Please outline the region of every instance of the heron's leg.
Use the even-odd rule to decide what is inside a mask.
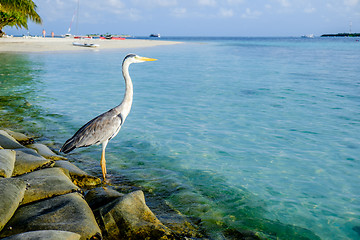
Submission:
[[[100,163],[102,171],[103,179],[105,182],[106,180],[106,164],[105,155],[105,151],[108,141],[107,139],[104,143],[103,141],[102,148],[101,162]]]

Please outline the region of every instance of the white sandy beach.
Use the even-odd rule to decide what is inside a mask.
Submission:
[[[7,38],[0,38],[0,52],[46,52],[69,51],[88,51],[92,49],[117,49],[130,48],[149,47],[162,45],[166,45],[177,44],[181,42],[170,41],[154,40],[129,39],[123,40],[103,40],[99,39],[85,40],[81,40],[70,38],[34,38],[12,37]],[[100,46],[96,48],[83,47],[77,46],[73,46],[72,42],[82,42],[98,44]]]

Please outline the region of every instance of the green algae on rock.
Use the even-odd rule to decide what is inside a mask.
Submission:
[[[65,194],[77,191],[80,193],[81,189],[73,184],[69,178],[68,173],[65,173],[67,170],[60,168],[47,168],[22,175],[16,178],[22,179],[27,182],[28,186],[25,192],[24,198],[21,204],[25,204],[43,199]]]
[[[173,239],[174,237],[169,229],[161,223],[148,207],[145,202],[143,191],[139,190],[125,195],[96,210],[95,212],[99,225],[102,229],[105,239]]]
[[[27,173],[32,172],[32,171],[46,167],[52,166],[54,164],[54,160],[46,159],[38,154],[35,150],[30,149],[26,148],[22,148],[20,149],[16,149],[16,158],[15,165],[13,173],[13,176],[21,175]]]
[[[4,177],[7,178],[11,177],[14,169],[15,159],[16,152],[14,150],[6,149],[0,149],[0,177]]]
[[[68,170],[71,178],[75,185],[79,186],[80,187],[92,187],[101,184],[101,179],[97,177],[90,175],[73,164],[67,161],[59,160],[60,161],[56,161],[54,167],[58,167],[63,168]]]
[[[67,158],[56,154],[45,145],[43,144],[38,143],[34,143],[32,144],[26,145],[26,147],[36,150],[38,154],[48,159],[55,160],[66,160]]]
[[[0,146],[1,146],[6,149],[12,149],[23,148],[23,145],[22,145],[17,141],[5,131],[4,130],[0,130]]]
[[[29,137],[24,134],[17,132],[12,131],[8,129],[4,129],[4,131],[5,131],[12,137],[21,144],[23,145],[32,144],[34,141],[35,140],[31,137]]]
[[[92,189],[87,192],[85,196],[85,199],[89,205],[92,210],[95,210],[107,204],[120,197],[124,196],[125,195],[115,190],[111,187],[109,186],[105,186],[107,187],[100,187]]]
[[[0,191],[1,195],[0,208],[0,231],[1,231],[7,222],[8,222],[15,212],[23,198],[25,191],[26,187],[26,183],[23,180],[10,178],[5,178],[7,179],[0,179]]]
[[[80,193],[70,193],[67,194],[47,199],[30,204],[24,205],[18,208],[14,215],[4,228],[2,232],[0,232],[0,238],[30,231],[41,230],[59,230],[77,233],[81,236],[80,240],[91,239],[101,239],[101,232],[97,224],[93,213]]]
[[[71,232],[66,231],[54,230],[40,230],[38,231],[32,231],[14,235],[11,236],[3,239],[4,240],[50,240],[48,239],[55,240],[79,240],[81,236],[79,234]]]

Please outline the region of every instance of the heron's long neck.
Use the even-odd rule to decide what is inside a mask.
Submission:
[[[125,117],[129,114],[131,107],[133,99],[133,86],[129,73],[129,63],[124,62],[123,66],[122,67],[122,71],[125,82],[125,94],[123,99],[120,105],[117,107],[120,113],[121,112],[123,116],[124,117]]]

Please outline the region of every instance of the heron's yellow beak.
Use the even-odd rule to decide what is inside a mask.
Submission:
[[[155,61],[158,59],[144,57],[138,57],[139,60],[146,61]]]

